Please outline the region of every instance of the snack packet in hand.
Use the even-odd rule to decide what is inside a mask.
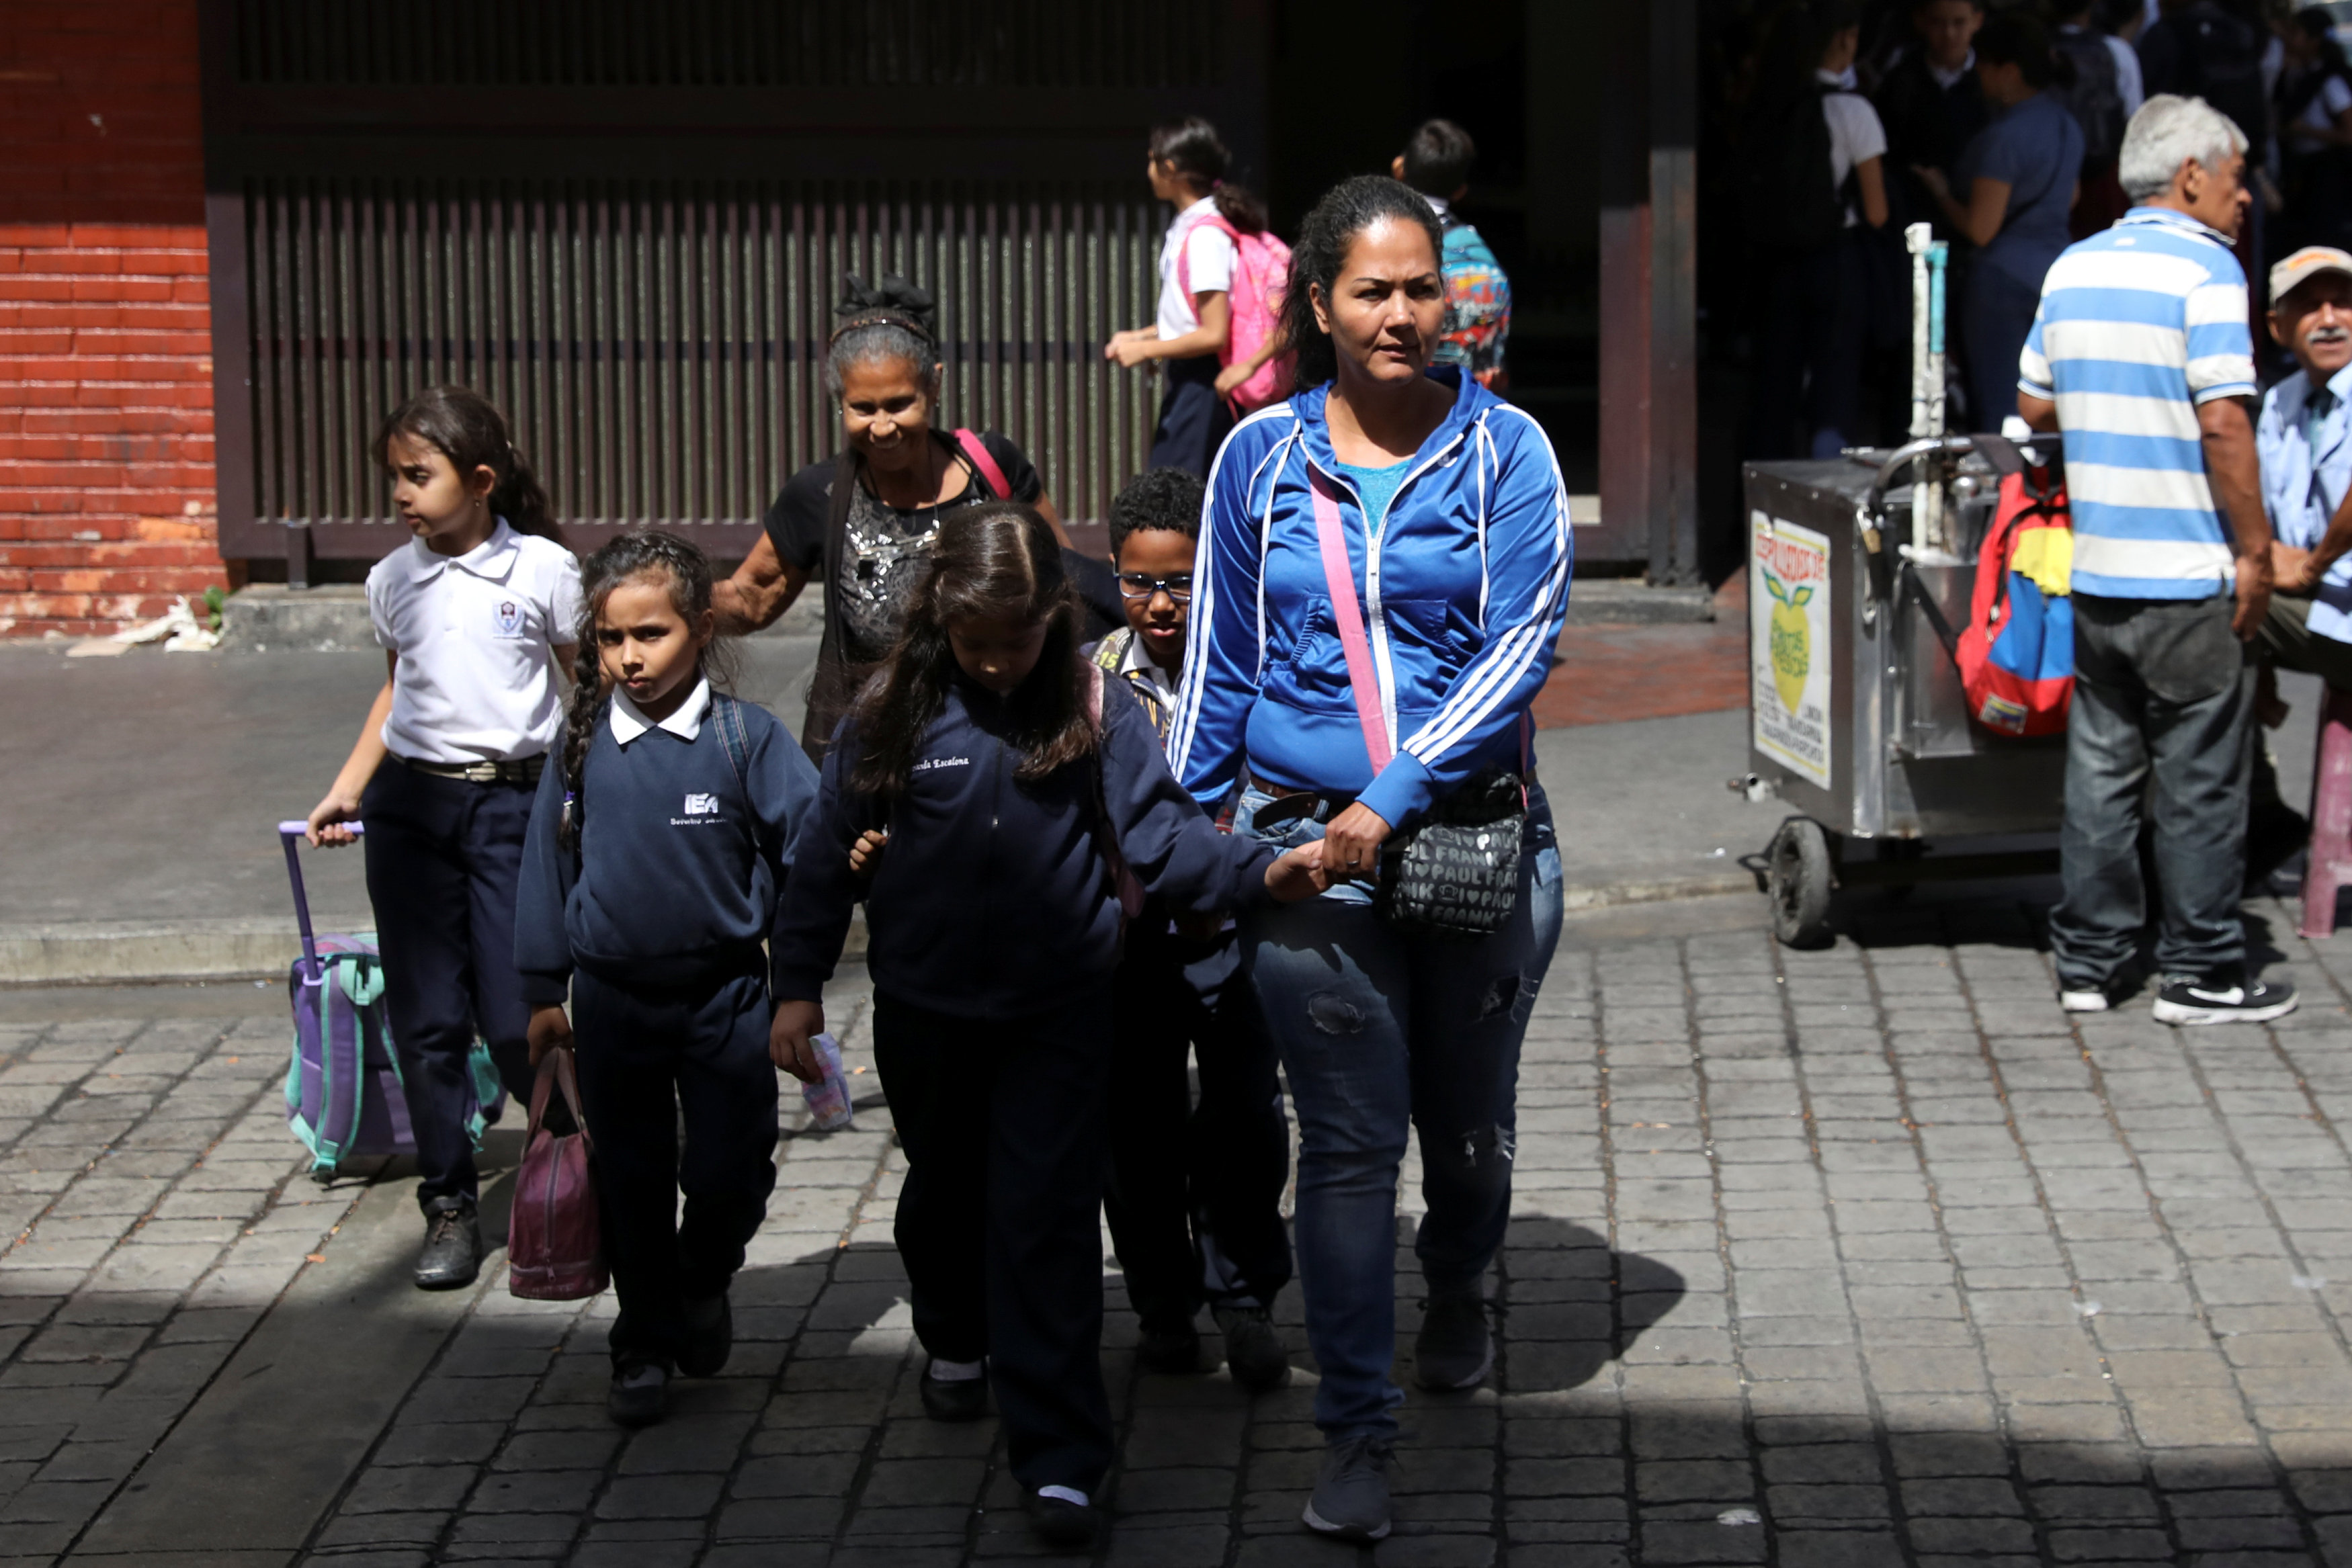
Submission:
[[[837,1041],[828,1033],[820,1033],[812,1041],[823,1063],[824,1076],[819,1082],[803,1084],[803,1092],[814,1129],[826,1131],[845,1129],[853,1125],[853,1108]]]

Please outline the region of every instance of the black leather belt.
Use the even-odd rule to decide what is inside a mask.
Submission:
[[[1249,785],[1276,797],[1256,812],[1253,820],[1253,828],[1273,827],[1301,821],[1328,823],[1357,800],[1353,794],[1331,794],[1271,783],[1252,777]]]
[[[536,786],[546,764],[543,755],[520,759],[487,761],[462,765],[442,764],[405,758],[401,759],[407,768],[436,777],[471,782]]]

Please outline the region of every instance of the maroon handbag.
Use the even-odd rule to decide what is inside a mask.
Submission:
[[[541,1059],[530,1103],[525,1154],[517,1176],[509,1234],[509,1291],[516,1298],[569,1301],[593,1296],[604,1290],[609,1278],[602,1249],[599,1202],[593,1170],[593,1145],[581,1105],[572,1051],[557,1048]],[[579,1131],[559,1138],[541,1127],[552,1084],[559,1084]]]

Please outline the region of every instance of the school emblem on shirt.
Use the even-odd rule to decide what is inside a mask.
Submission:
[[[519,635],[522,630],[523,617],[521,606],[517,601],[504,600],[498,603],[495,610],[495,618],[499,634],[509,637]]]
[[[719,810],[719,799],[715,794],[702,793],[688,793],[684,798],[683,813],[689,816],[716,814]]]

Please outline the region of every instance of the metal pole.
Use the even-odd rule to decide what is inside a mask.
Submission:
[[[1945,430],[1945,288],[1948,246],[1933,239],[1930,226],[1923,222],[1906,228],[1906,246],[1912,257],[1913,305],[1912,436],[1916,439],[1941,437]],[[1912,544],[1916,550],[1946,549],[1943,485],[1936,458],[1924,456],[1913,466]]]

